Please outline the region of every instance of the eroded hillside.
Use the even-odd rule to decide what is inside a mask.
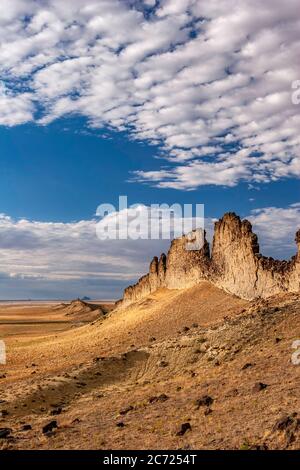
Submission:
[[[89,325],[45,337],[11,338],[8,342],[8,365],[0,382],[2,419],[0,427],[9,429],[9,435],[0,441],[3,448],[83,448],[127,449],[138,448],[213,448],[300,448],[300,426],[297,413],[299,409],[299,367],[291,362],[293,340],[300,338],[300,297],[296,294],[284,294],[267,299],[248,302],[226,293],[205,282],[187,290],[161,290],[126,309],[118,309]]]

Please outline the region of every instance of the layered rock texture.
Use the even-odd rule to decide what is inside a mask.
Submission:
[[[252,231],[251,223],[246,220],[241,220],[235,213],[227,213],[216,223],[211,253],[209,245],[205,238],[205,232],[202,249],[191,250],[191,240],[190,235],[173,240],[167,256],[163,253],[158,260],[156,256],[150,264],[149,273],[142,277],[136,284],[125,289],[123,298],[119,305],[126,306],[143,298],[161,287],[172,289],[181,289],[191,287],[202,281],[207,280],[228,292],[245,299],[264,298],[283,292],[300,292],[300,229],[296,235],[296,241],[298,248],[298,253],[288,261],[280,261],[260,255],[257,237]]]

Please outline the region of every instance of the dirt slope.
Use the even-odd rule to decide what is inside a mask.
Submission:
[[[159,291],[145,300],[124,310],[113,311],[105,318],[83,327],[51,336],[8,340],[8,365],[0,370],[6,375],[0,382],[1,409],[4,413],[0,426],[11,428],[11,437],[0,442],[3,448],[255,448],[300,448],[300,423],[296,414],[299,410],[299,366],[291,364],[292,342],[300,337],[300,297],[296,295],[282,295],[266,301],[246,302],[225,293],[206,283],[184,291]],[[58,427],[47,435],[42,432],[43,426],[54,419]],[[183,434],[181,425],[188,422],[191,428]],[[22,431],[23,424],[30,424],[32,429]]]
[[[107,313],[107,311],[104,306],[96,304],[88,303],[79,299],[77,299],[68,304],[60,304],[53,308],[59,311],[61,315],[69,316],[72,321],[76,320],[79,321],[92,321],[102,317]]]

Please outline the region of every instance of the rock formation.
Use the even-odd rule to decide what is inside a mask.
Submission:
[[[296,235],[296,241],[298,248],[298,254],[288,261],[280,261],[264,257],[259,252],[259,246],[257,237],[252,231],[251,223],[247,220],[241,220],[235,213],[227,213],[215,224],[215,228],[211,255],[209,245],[203,233],[203,247],[198,250],[188,250],[187,245],[190,241],[190,236],[185,235],[172,241],[168,254],[162,254],[159,260],[155,256],[150,265],[149,273],[142,277],[136,284],[125,289],[120,305],[125,306],[143,298],[161,287],[173,289],[178,289],[191,287],[203,280],[207,280],[228,292],[249,300],[259,297],[265,298],[283,292],[300,292],[300,229]]]

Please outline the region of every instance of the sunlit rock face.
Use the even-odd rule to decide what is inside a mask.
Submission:
[[[200,232],[203,241],[201,249],[191,249],[191,235],[185,235],[172,241],[168,254],[162,254],[159,260],[155,256],[150,264],[149,273],[142,277],[136,284],[125,289],[123,299],[119,304],[124,306],[141,299],[161,287],[172,289],[181,289],[191,287],[204,280],[208,280],[218,287],[238,296],[249,300],[259,297],[265,298],[283,292],[300,292],[300,229],[295,236],[298,249],[297,255],[288,261],[280,261],[260,255],[257,237],[252,231],[251,223],[247,220],[241,220],[235,213],[226,213],[215,225],[214,235],[211,255],[209,245],[205,237],[205,232]]]

